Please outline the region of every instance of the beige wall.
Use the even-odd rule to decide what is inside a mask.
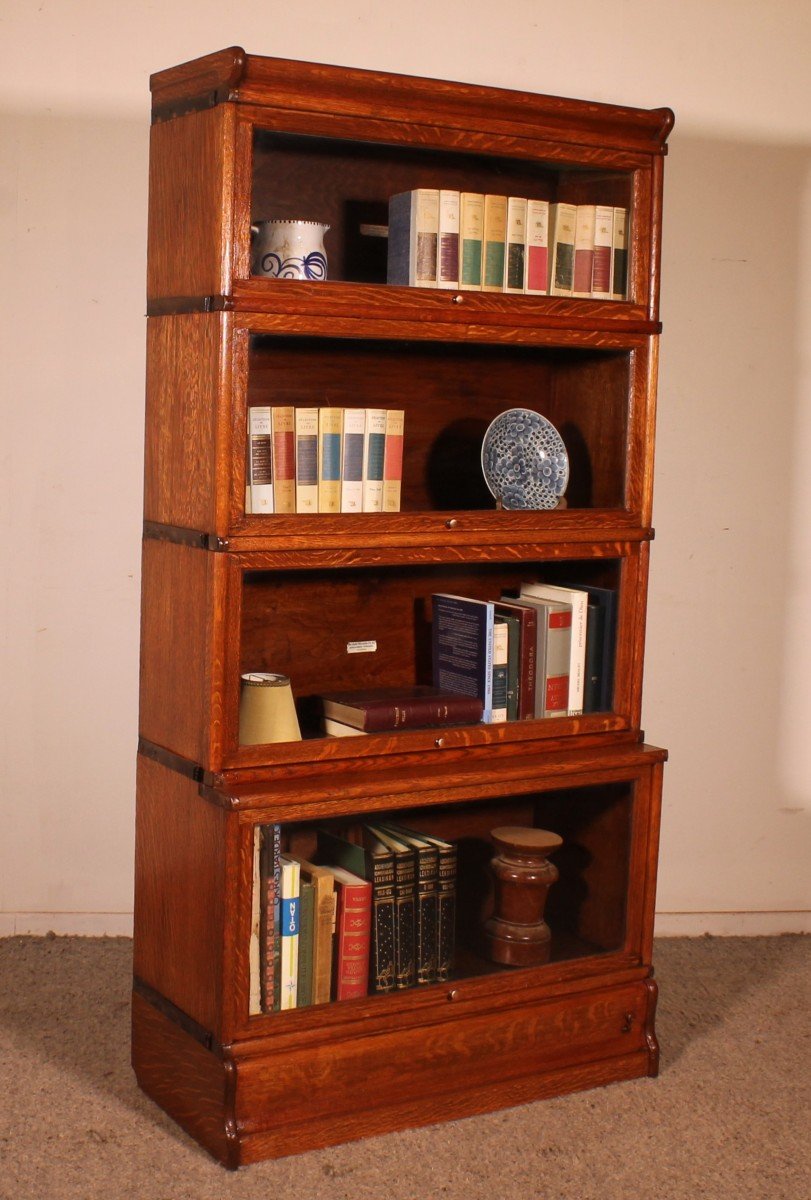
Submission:
[[[811,809],[811,551],[809,546],[811,426],[811,206],[807,66],[811,44],[811,10],[805,0],[784,0],[772,6],[741,0],[566,5],[504,0],[493,29],[493,5],[479,0],[420,0],[389,8],[359,0],[243,1],[232,14],[210,0],[119,6],[78,0],[55,5],[5,3],[0,24],[0,236],[2,272],[2,527],[0,773],[5,830],[0,842],[0,931],[118,932],[130,929],[137,693],[148,79],[151,71],[236,42],[255,52],[443,77],[644,106],[670,105],[678,114],[666,179],[660,425],[645,717],[649,740],[669,747],[658,908],[663,931],[768,932],[807,927]]]

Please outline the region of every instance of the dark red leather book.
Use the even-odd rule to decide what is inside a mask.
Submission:
[[[372,887],[371,883],[341,868],[329,865],[329,869],[334,876],[337,895],[336,931],[334,949],[333,999],[337,1001],[365,997],[368,993],[371,927],[372,923]]]
[[[319,698],[323,716],[343,723],[368,733],[398,729],[411,729],[420,727],[479,723],[483,710],[482,701],[476,697],[449,692],[428,686],[417,685],[412,687],[372,689],[322,694]]]

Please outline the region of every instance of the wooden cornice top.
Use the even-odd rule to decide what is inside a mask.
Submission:
[[[237,47],[232,47],[151,75],[154,119],[165,119],[189,110],[229,102],[281,110],[322,113],[361,120],[367,118],[490,132],[517,137],[543,137],[561,142],[662,154],[675,117],[669,108],[646,110],[483,86],[252,55]]]

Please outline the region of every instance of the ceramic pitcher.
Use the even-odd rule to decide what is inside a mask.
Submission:
[[[323,242],[324,235],[329,229],[330,225],[312,221],[271,219],[252,225],[252,270],[255,275],[277,278],[323,280],[327,279],[327,258]]]

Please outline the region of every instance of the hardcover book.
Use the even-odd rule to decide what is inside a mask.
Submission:
[[[260,870],[261,892],[260,936],[261,986],[261,1010],[268,1013],[279,1007],[280,915],[281,828],[279,824],[261,826],[261,847]]]
[[[611,270],[612,266],[613,224],[613,207],[597,205],[595,211],[594,254],[592,280],[592,297],[596,299],[610,299],[612,288]]]
[[[502,292],[504,287],[507,226],[507,197],[487,194],[484,201],[483,236],[482,290],[486,292]]]
[[[579,298],[590,298],[592,293],[596,209],[596,205],[578,205],[576,213],[574,251],[574,268],[572,290],[572,296]]]
[[[437,247],[439,224],[439,191],[434,189],[416,189],[392,196],[389,201],[389,225],[387,282],[393,285],[427,287],[437,287]]]
[[[576,215],[577,211],[574,205],[563,203],[552,203],[549,212],[549,260],[550,274],[548,291],[550,295],[570,296],[572,292],[574,268],[574,248]]]
[[[278,406],[271,409],[272,436],[274,507],[276,513],[296,513],[295,431],[294,407]]]
[[[312,1006],[313,1000],[314,938],[314,888],[311,882],[301,878],[299,901],[299,933],[296,1008]]]
[[[457,844],[421,833],[417,835],[438,849],[437,897],[437,966],[436,975],[437,981],[446,981],[451,978],[455,961],[456,891],[457,859]]]
[[[337,1001],[363,997],[368,994],[372,901],[372,887],[370,882],[340,867],[329,867],[334,878],[337,897],[336,932],[334,942],[333,999]]]
[[[518,694],[517,719],[532,719],[535,715],[537,644],[537,612],[532,606],[522,604],[514,598],[503,598],[494,604],[495,615],[512,616],[517,619],[520,629],[518,648]]]
[[[343,409],[341,464],[341,512],[358,513],[363,512],[363,464],[366,409]]]
[[[527,203],[525,270],[524,291],[528,294],[544,295],[548,293],[549,281],[549,205],[547,201],[529,199]]]
[[[323,407],[318,410],[319,416],[318,464],[318,512],[323,513],[338,513],[341,509],[341,439],[343,419],[343,410],[336,407]]]
[[[484,220],[484,195],[476,193],[460,193],[460,247],[459,286],[460,290],[481,290],[482,282],[482,255]]]
[[[521,584],[519,601],[523,603],[527,600],[538,599],[561,602],[571,606],[571,622],[570,657],[568,671],[570,682],[570,693],[567,705],[569,715],[579,715],[583,710],[583,702],[585,671],[588,593],[583,589],[570,588],[536,582]]]
[[[319,412],[318,408],[295,408],[295,428],[296,502],[296,513],[318,513],[318,450]]]
[[[482,721],[492,723],[493,709],[492,693],[494,608],[492,602],[445,594],[433,594],[432,599],[432,653],[434,686],[441,690],[479,699],[482,703]]]
[[[413,847],[398,839],[388,830],[369,825],[370,833],[390,849],[394,857],[395,901],[395,976],[397,989],[403,989],[416,985],[416,856]]]
[[[382,828],[399,841],[409,846],[414,850],[416,861],[416,902],[415,933],[416,981],[418,985],[437,981],[438,964],[438,940],[439,882],[438,877],[439,855],[438,847],[422,837],[397,825],[385,823]]]
[[[338,721],[367,733],[401,729],[475,723],[481,720],[483,708],[479,698],[424,685],[414,685],[410,687],[365,689],[320,694],[319,701],[324,718]]]
[[[300,870],[298,861],[282,854],[280,891],[281,905],[280,917],[281,923],[280,1010],[296,1008],[297,1000],[299,929],[299,906]]]
[[[439,190],[439,218],[437,264],[437,288],[458,290],[459,284],[460,205],[460,196],[459,191]]]
[[[269,514],[274,512],[274,496],[272,466],[271,412],[270,406],[251,406],[249,410],[249,454],[248,458],[250,497],[250,510],[252,514]]]
[[[506,621],[502,617],[494,616],[493,642],[492,723],[501,723],[507,721],[509,641],[509,631]]]
[[[503,290],[508,293],[524,293],[526,245],[527,239],[527,199],[517,197],[509,197],[507,201],[506,228],[506,247],[503,282]]]
[[[386,427],[386,410],[368,409],[366,413],[363,470],[363,512],[382,511],[383,497],[383,481]]]
[[[333,947],[336,922],[336,899],[333,874],[328,868],[317,866],[307,860],[299,858],[301,881],[313,885],[314,903],[312,948],[313,965],[312,1004],[326,1003],[330,1002],[332,987]]]
[[[619,301],[627,299],[628,243],[628,213],[625,207],[614,207],[614,216],[612,246],[613,250],[612,269],[612,298]]]
[[[594,638],[587,632],[586,645],[586,656],[589,663],[585,675],[585,688],[590,689],[588,701],[584,690],[584,711],[611,711],[613,706],[614,668],[616,641],[617,595],[614,589],[578,583],[577,590],[585,593],[588,601],[587,630],[596,630]],[[597,683],[588,681],[593,674],[597,675]]]
[[[358,845],[325,830],[318,830],[318,857],[326,864],[336,864],[370,882],[372,886],[372,907],[370,945],[370,992],[384,992],[393,991],[396,985],[395,948],[394,856],[392,851],[379,840],[364,832],[364,845]]]
[[[404,410],[387,410],[386,415],[382,499],[382,512],[400,512],[403,463]]]
[[[496,603],[494,617],[496,631],[501,624],[505,627],[507,638],[506,691],[506,721],[518,720],[519,672],[520,631],[520,620],[516,614],[500,611],[501,605]]]

